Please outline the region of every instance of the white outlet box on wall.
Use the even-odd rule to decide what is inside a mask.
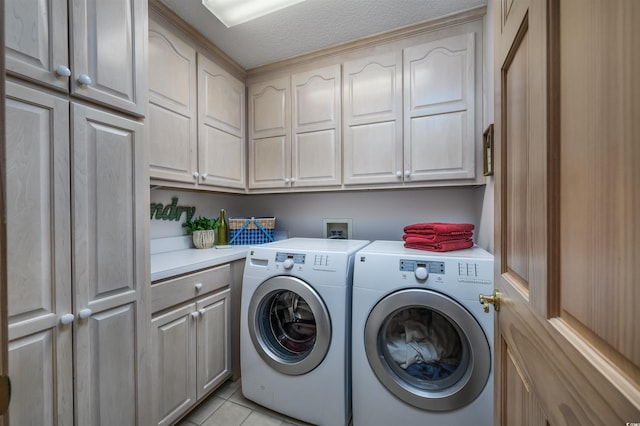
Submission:
[[[352,219],[323,219],[323,238],[348,239],[352,239]]]

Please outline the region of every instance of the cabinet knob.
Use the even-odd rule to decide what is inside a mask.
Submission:
[[[199,177],[199,173],[196,171],[193,172],[193,177],[197,179]]]
[[[291,180],[289,178],[285,178],[284,181],[286,184],[289,184]]]
[[[205,173],[201,175],[202,179],[205,180],[207,179],[208,175],[209,174]]]
[[[291,182],[293,185],[296,181],[296,179],[295,178],[291,178]]]
[[[204,316],[207,311],[205,308],[203,308],[198,311],[200,314],[200,315]]]
[[[71,71],[67,66],[63,65],[58,65],[55,71],[56,74],[61,77],[68,77],[71,75]]]
[[[70,324],[74,321],[75,317],[73,314],[69,313],[67,314],[65,314],[60,317],[60,322],[62,325],[66,325]]]
[[[403,177],[402,176],[402,172],[398,170],[396,173],[396,176],[399,178]]]
[[[410,177],[411,173],[410,170],[405,170],[404,174],[406,178]]]
[[[86,85],[90,85],[92,82],[91,78],[86,74],[80,74],[77,80],[79,84]]]
[[[78,314],[80,319],[85,319],[89,318],[92,314],[92,310],[87,308],[85,309],[80,310],[79,314]]]
[[[190,314],[193,319],[197,319],[200,315],[201,314],[197,311],[195,311]]]
[[[202,283],[196,283],[195,285],[195,289],[196,291],[200,291],[202,289],[203,285]]]

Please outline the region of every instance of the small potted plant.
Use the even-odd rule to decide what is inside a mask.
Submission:
[[[192,235],[193,244],[197,248],[201,249],[208,248],[212,248],[215,242],[215,236],[219,223],[217,218],[213,218],[211,219],[203,217],[200,217],[189,220],[181,225],[186,228],[187,235]]]

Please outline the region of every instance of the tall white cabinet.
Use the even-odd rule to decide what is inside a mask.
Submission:
[[[28,1],[10,0],[5,2],[6,60],[8,73],[6,103],[7,123],[6,178],[7,186],[7,230],[9,333],[9,372],[14,390],[9,413],[12,424],[62,425],[148,425],[149,408],[147,359],[149,313],[145,303],[148,291],[148,179],[144,127],[141,117],[146,111],[146,1],[128,0]]]

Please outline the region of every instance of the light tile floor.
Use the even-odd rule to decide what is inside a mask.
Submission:
[[[246,399],[242,394],[240,379],[234,382],[229,380],[178,423],[178,426],[290,426],[313,426],[269,410]]]

